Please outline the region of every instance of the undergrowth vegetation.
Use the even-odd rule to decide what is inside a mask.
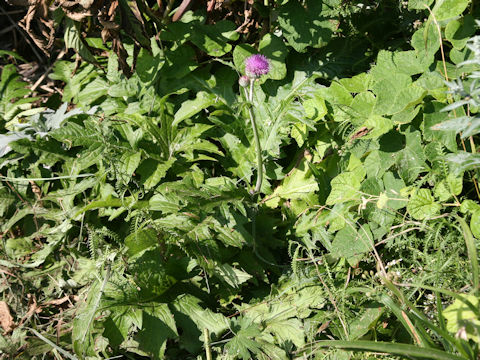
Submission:
[[[165,10],[142,1],[104,2],[123,10],[111,18],[110,37],[98,32],[102,17],[81,18],[60,7],[53,12],[51,23],[64,38],[65,56],[58,56],[48,76],[59,90],[47,97],[21,78],[17,66],[26,60],[14,52],[2,51],[0,86],[0,267],[2,299],[0,303],[0,358],[10,359],[375,359],[479,359],[480,319],[478,250],[480,235],[480,156],[477,152],[480,129],[480,7],[467,0],[350,1],[332,0],[251,1],[198,3],[183,13],[183,2],[170,1]],[[250,94],[237,83],[245,71],[245,60],[255,53],[268,57],[269,73],[254,78]],[[238,9],[245,9],[245,24],[238,24]],[[172,22],[169,10],[182,11]]]

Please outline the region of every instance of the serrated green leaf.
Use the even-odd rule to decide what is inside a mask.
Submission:
[[[307,158],[303,158],[299,164],[284,178],[281,185],[277,187],[270,197],[273,199],[277,198],[294,200],[295,199],[305,199],[318,190],[318,185],[316,180],[309,168],[309,161]],[[271,206],[275,204],[267,202],[266,205]]]
[[[377,115],[392,115],[400,112],[408,107],[412,107],[420,102],[426,93],[426,91],[420,87],[414,84],[412,84],[410,76],[400,73],[393,73],[388,77],[374,83],[372,88],[377,98],[377,102],[374,110]]]
[[[288,341],[293,343],[299,348],[305,344],[305,335],[302,322],[296,318],[287,319],[278,321],[272,321],[267,324],[265,330],[273,334],[280,345],[286,344]]]
[[[122,178],[126,178],[128,182],[129,178],[130,179],[140,163],[141,159],[141,152],[126,152],[121,156],[120,161],[121,167],[120,165],[119,171]]]
[[[212,333],[219,335],[229,327],[228,320],[221,314],[212,312],[210,309],[200,306],[200,300],[191,295],[186,294],[182,295],[173,302],[173,306],[176,311],[189,317],[195,324],[202,333],[204,328],[207,328]]]
[[[215,95],[213,94],[202,91],[196,94],[196,98],[192,100],[188,100],[183,103],[178,111],[175,113],[174,120],[172,123],[172,127],[178,126],[181,122],[191,117],[199,112],[204,109],[214,104],[215,104]]]
[[[438,214],[442,206],[436,202],[429,189],[420,189],[415,193],[413,194],[409,201],[407,205],[407,209],[410,214],[414,219],[421,220],[432,217]]]
[[[234,268],[228,264],[218,265],[215,269],[215,274],[229,285],[234,288],[239,288],[239,285],[249,280],[252,276],[244,271],[240,270],[241,269]]]
[[[331,191],[326,201],[326,205],[332,205],[352,200],[359,199],[361,195],[359,191],[361,186],[361,181],[364,178],[360,178],[352,172],[343,172],[335,177],[331,182]]]
[[[449,174],[447,177],[435,185],[434,191],[434,195],[441,201],[445,201],[454,196],[458,195],[462,192],[463,184],[463,178],[459,176],[455,176],[454,174]]]
[[[245,360],[252,358],[252,354],[255,354],[261,352],[261,348],[259,343],[254,338],[261,335],[260,329],[257,324],[253,324],[248,322],[249,321],[240,320],[241,328],[237,331],[235,335],[225,346],[226,351],[235,358],[241,358]]]
[[[158,244],[158,237],[157,233],[154,229],[150,228],[138,230],[128,235],[125,239],[125,244],[127,247],[128,254],[131,256],[135,255],[146,249]]]
[[[129,270],[135,278],[135,284],[140,288],[139,296],[147,298],[155,296],[159,296],[166,292],[171,286],[175,284],[177,280],[167,273],[161,252],[157,247],[144,252],[140,251],[137,256],[130,259]],[[146,245],[144,242],[142,246]]]
[[[395,154],[396,159],[396,163],[398,167],[398,172],[407,185],[415,181],[418,175],[422,172],[427,170],[426,159],[423,146],[422,145],[420,131],[417,131],[410,127],[405,133],[405,139],[406,141],[405,148]]]
[[[337,233],[332,244],[332,255],[336,257],[342,257],[346,259],[351,266],[356,266],[361,259],[365,256],[365,254],[372,250],[373,242],[373,237],[369,225],[365,225],[358,229],[348,225]]]

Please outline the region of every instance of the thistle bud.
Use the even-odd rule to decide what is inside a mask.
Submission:
[[[242,87],[246,87],[248,86],[250,82],[250,78],[248,76],[244,75],[239,78],[239,85]]]

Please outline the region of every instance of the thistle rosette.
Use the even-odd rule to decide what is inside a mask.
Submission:
[[[266,56],[259,54],[254,54],[245,59],[245,70],[247,75],[251,78],[258,78],[262,75],[267,75],[270,70],[270,64],[268,59]]]

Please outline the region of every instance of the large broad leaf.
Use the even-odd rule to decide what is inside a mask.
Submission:
[[[169,40],[180,40],[182,41],[189,40],[200,49],[209,55],[217,57],[222,56],[231,51],[232,47],[229,42],[237,40],[240,34],[235,31],[236,27],[234,23],[225,20],[216,22],[214,26],[203,24],[205,17],[194,15],[190,12],[186,12],[182,17],[181,21],[168,24],[167,31],[162,34],[162,39]]]
[[[122,155],[120,159],[119,176],[126,182],[128,182],[132,176],[134,172],[140,163],[141,157],[141,152],[126,152]]]
[[[139,310],[135,310],[131,307],[127,306],[119,306],[113,308],[110,316],[106,320],[103,324],[104,328],[103,336],[109,339],[109,344],[115,348],[118,348],[121,344],[127,337],[138,316]]]
[[[322,11],[325,6],[322,1],[316,0],[308,0],[305,7],[297,0],[291,0],[278,9],[278,21],[283,34],[289,45],[299,52],[304,52],[308,46],[315,47],[320,47],[326,45],[332,36],[336,29],[338,21],[334,19],[330,19],[322,15]]]
[[[386,78],[390,78],[393,74],[397,73],[407,75],[409,76],[422,73],[427,70],[428,66],[433,62],[433,57],[426,57],[422,54],[416,51],[411,50],[409,51],[393,52],[385,50],[381,50],[378,55],[375,66],[371,69],[371,78],[375,81]]]
[[[288,319],[277,321],[272,321],[268,323],[265,330],[273,334],[276,338],[279,344],[283,345],[290,342],[296,345],[294,346],[300,347],[305,344],[305,334],[302,328],[302,323],[299,319],[295,318]]]
[[[365,256],[365,254],[372,250],[373,244],[373,237],[369,226],[365,225],[357,229],[350,225],[345,227],[337,233],[332,244],[332,255],[338,257],[342,257],[346,259],[351,266],[356,266],[361,259]]]
[[[461,15],[467,7],[471,0],[440,0],[435,2],[436,3],[432,11],[437,21],[441,21]]]
[[[37,100],[37,98],[26,97],[31,91],[26,87],[27,83],[19,80],[20,77],[13,64],[8,64],[3,67],[0,79],[0,117],[4,122],[12,119],[20,112],[31,108],[31,103]]]
[[[361,315],[352,321],[349,325],[349,339],[354,340],[359,339],[374,327],[384,310],[384,309],[380,304],[375,307],[374,306],[366,308]]]
[[[438,214],[442,206],[436,202],[429,189],[419,189],[410,199],[407,208],[411,216],[415,219],[420,220],[424,219],[429,218]]]
[[[332,205],[352,200],[359,199],[361,196],[360,190],[362,177],[361,177],[354,172],[343,172],[335,177],[332,181],[331,184],[332,189],[326,201],[326,205]]]
[[[144,252],[140,252],[139,256],[130,261],[129,270],[135,278],[135,282],[140,290],[140,296],[148,298],[153,296],[157,296],[161,295],[171,287],[176,281],[176,279],[169,275],[166,270],[161,251],[157,248]],[[147,244],[143,244],[140,246],[144,246]]]
[[[462,329],[465,334],[469,339],[473,339],[476,343],[480,341],[480,337],[479,333],[480,327],[480,319],[470,308],[465,302],[457,298],[452,305],[448,306],[443,312],[443,315],[447,321],[447,330],[455,335]],[[472,304],[474,307],[478,307],[480,301],[478,296],[473,295],[466,295],[462,294],[461,297]]]
[[[451,42],[455,49],[459,49],[460,50],[465,47],[468,40],[475,32],[475,22],[473,16],[467,15],[460,20],[449,21],[445,29],[445,36],[447,40]]]
[[[95,314],[96,313],[101,295],[101,285],[99,281],[95,281],[90,288],[88,294],[86,302],[81,305],[73,322],[72,338],[73,348],[76,354],[82,358],[86,355],[92,356],[96,356],[92,335],[90,330]]]
[[[412,107],[420,102],[426,93],[424,89],[412,83],[410,76],[400,73],[393,73],[388,77],[374,83],[373,90],[377,97],[377,102],[375,108],[376,114],[383,115],[392,115],[401,111],[408,107]]]
[[[216,276],[222,280],[230,286],[238,289],[239,285],[249,280],[252,276],[244,271],[240,270],[241,269],[234,268],[228,264],[217,265],[214,271]]]
[[[200,334],[204,330],[202,329],[207,328],[211,334],[212,333],[219,335],[229,327],[228,319],[221,314],[215,313],[209,309],[201,306],[200,304],[200,300],[194,296],[185,294],[176,299],[173,304],[175,311],[189,317],[188,321],[198,328]]]
[[[152,188],[155,186],[166,176],[167,172],[172,166],[176,160],[173,156],[164,162],[159,162],[152,159],[148,159],[142,162],[138,168],[136,172],[140,175],[144,186],[147,190]]]
[[[125,239],[125,244],[127,247],[127,251],[130,256],[134,256],[142,251],[151,247],[158,244],[158,237],[157,233],[154,229],[150,228],[138,230],[128,235]]]
[[[273,207],[278,206],[279,199],[290,200],[297,200],[302,199],[307,200],[314,192],[318,190],[318,185],[316,180],[309,168],[309,161],[304,157],[299,163],[283,180],[280,186],[278,186],[270,197],[271,200],[267,201],[265,205]]]
[[[0,186],[0,217],[3,217],[10,205],[14,203],[16,199],[14,195],[6,188],[8,187]]]
[[[398,167],[398,172],[407,185],[408,185],[415,181],[420,173],[425,171],[428,169],[425,162],[426,158],[422,145],[420,132],[410,128],[405,133],[405,142],[406,140],[405,148],[396,154],[396,163]]]
[[[199,112],[204,109],[214,104],[215,104],[215,95],[213,94],[202,91],[197,94],[196,98],[192,100],[188,100],[183,103],[180,108],[175,114],[174,120],[171,127],[176,126],[183,121],[191,117]]]
[[[166,341],[169,339],[176,338],[178,335],[174,319],[167,304],[159,304],[155,303],[143,307],[142,316],[142,327],[136,336],[140,349],[147,352],[152,355],[154,360],[163,359],[166,347]]]
[[[254,354],[261,351],[261,347],[255,338],[261,335],[261,333],[258,325],[249,321],[245,318],[241,318],[239,322],[240,329],[236,331],[235,336],[224,346],[228,354],[235,357],[241,358],[245,360],[253,358],[250,352]]]
[[[480,167],[480,154],[476,153],[474,154],[462,151],[455,154],[449,154],[445,157],[451,164],[454,172],[458,174],[466,170],[476,169]]]

